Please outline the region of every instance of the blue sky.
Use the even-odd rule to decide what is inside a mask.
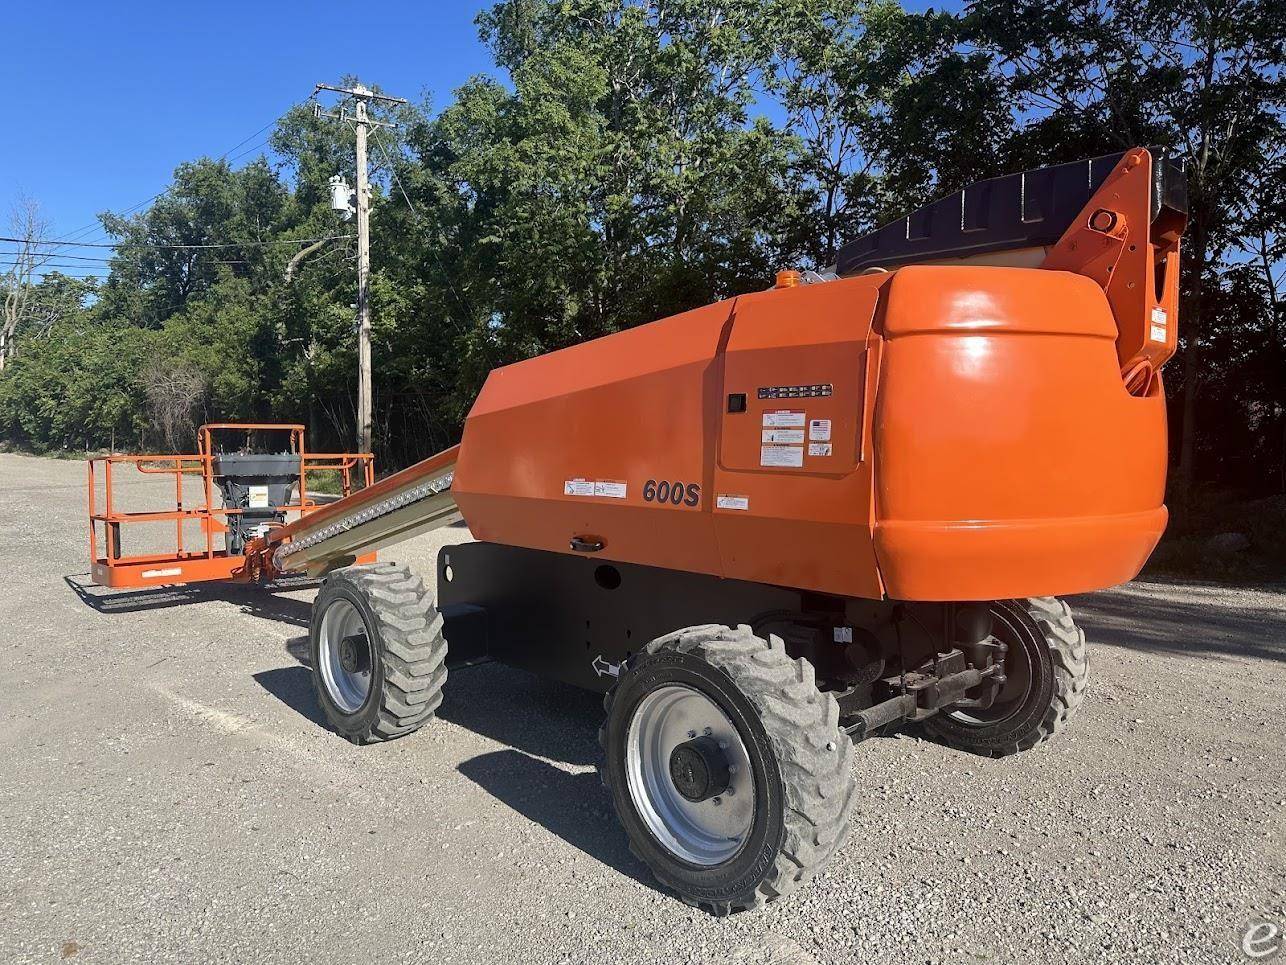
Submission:
[[[5,72],[10,82],[9,120],[0,130],[0,234],[8,234],[8,211],[20,193],[39,200],[57,238],[81,231],[103,210],[124,211],[163,190],[177,164],[203,155],[220,156],[310,94],[316,82],[334,82],[347,72],[414,101],[428,94],[440,106],[470,75],[492,69],[489,54],[479,41],[473,19],[489,3],[400,0],[393,2],[256,2],[187,3],[180,0],[127,0],[111,5],[83,0],[14,3],[5,15]],[[75,235],[78,241],[106,240],[97,230]],[[924,9],[926,0],[910,0],[907,7]],[[266,132],[237,149],[253,148]],[[956,0],[936,5],[956,8]],[[246,164],[258,151],[235,163]]]
[[[10,83],[9,117],[0,134],[0,232],[8,235],[8,208],[21,192],[38,200],[59,238],[93,222],[98,211],[125,209],[161,191],[177,164],[201,155],[219,156],[311,93],[313,86],[351,72],[396,94],[416,100],[428,92],[439,105],[471,75],[490,68],[489,54],[478,40],[473,18],[485,4],[438,2],[350,3],[220,2],[46,2],[13,4],[5,13],[5,71]]]

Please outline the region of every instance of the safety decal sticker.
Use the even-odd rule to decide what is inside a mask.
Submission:
[[[597,480],[594,484],[594,495],[599,496],[620,499],[626,498],[627,494],[627,483],[623,481],[603,480]]]
[[[619,677],[623,663],[613,663],[607,660],[602,655],[597,655],[590,664],[597,676],[601,676]]]
[[[572,479],[566,480],[564,484],[564,495],[571,496],[593,496],[623,499],[627,497],[628,486],[626,482],[617,480],[595,480],[579,477]]]
[[[803,466],[803,448],[799,446],[779,445],[762,445],[761,450],[761,456],[760,465],[768,467],[790,467],[797,468]]]
[[[808,456],[818,456],[823,457],[832,455],[832,443],[821,443],[811,442],[808,447]]]
[[[248,508],[270,508],[269,493],[269,487],[266,485],[248,485]]]
[[[805,441],[803,429],[763,429],[761,435],[761,443],[766,444],[801,444]]]
[[[1154,307],[1151,312],[1150,340],[1156,342],[1164,343],[1167,339],[1167,331],[1168,319],[1166,311],[1159,307]]]
[[[830,419],[813,419],[809,421],[809,440],[819,442],[829,442],[831,439],[831,429],[832,423]]]
[[[776,410],[774,411],[765,411],[762,416],[762,425],[766,428],[803,428],[806,421],[806,412],[796,410]]]
[[[716,506],[718,509],[747,511],[749,508],[749,498],[745,496],[724,494],[719,494],[716,498]]]

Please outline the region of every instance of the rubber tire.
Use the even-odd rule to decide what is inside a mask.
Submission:
[[[856,794],[851,769],[852,743],[839,729],[839,708],[833,696],[818,691],[811,663],[789,658],[779,637],[760,638],[747,626],[709,625],[687,628],[654,640],[630,663],[605,699],[606,719],[598,735],[605,755],[599,770],[635,856],[648,866],[660,883],[678,893],[684,901],[720,916],[760,907],[800,887],[830,859],[846,839]],[[755,772],[757,815],[747,843],[733,858],[709,868],[690,864],[673,855],[648,830],[631,800],[625,772],[626,740],[630,719],[640,700],[655,688],[674,681],[697,687],[718,703],[740,731]]]
[[[328,575],[313,604],[309,640],[314,689],[327,721],[338,734],[357,744],[385,741],[410,734],[425,724],[440,705],[447,672],[445,661],[447,646],[443,634],[443,621],[421,579],[407,568],[390,562],[342,568]],[[320,628],[326,607],[339,598],[352,603],[362,616],[373,651],[371,689],[364,704],[352,713],[346,713],[329,697],[320,670]]]
[[[947,710],[925,720],[920,726],[928,738],[952,748],[994,758],[1003,757],[1033,748],[1060,732],[1083,702],[1088,679],[1089,663],[1084,631],[1075,623],[1068,605],[1053,596],[993,602],[993,614],[1026,632],[1028,650],[1038,658],[1034,668],[1033,684],[1023,705],[1010,717],[989,726],[969,724],[952,718]]]

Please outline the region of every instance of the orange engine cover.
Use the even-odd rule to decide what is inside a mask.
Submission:
[[[493,371],[467,419],[452,491],[473,533],[481,540],[560,552],[593,551],[600,557],[855,597],[936,600],[990,599],[1073,592],[1119,583],[1135,575],[1164,529],[1165,418],[1159,385],[1143,398],[1129,396],[1120,377],[1113,313],[1100,286],[1070,272],[1015,268],[922,267],[747,295]]]

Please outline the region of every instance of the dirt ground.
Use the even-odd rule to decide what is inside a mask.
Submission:
[[[980,760],[905,736],[865,742],[854,757],[861,794],[849,843],[808,889],[761,912],[716,921],[657,889],[630,853],[594,771],[599,698],[492,664],[453,673],[439,718],[418,735],[377,747],[355,748],[323,727],[301,651],[314,587],[280,591],[212,586],[132,594],[108,593],[88,584],[83,464],[0,454],[0,557],[8,580],[0,596],[0,960],[7,962],[773,962],[1236,962],[1246,922],[1286,919],[1286,720],[1282,711],[1286,645],[1286,591],[1143,582],[1071,601],[1092,639],[1092,682],[1083,711],[1060,739],[1014,759]],[[437,545],[469,536],[458,528],[385,552],[431,576]],[[134,482],[127,491],[138,499],[156,490]]]

